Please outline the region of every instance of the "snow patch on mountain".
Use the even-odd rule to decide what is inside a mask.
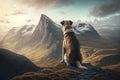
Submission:
[[[11,29],[15,31],[13,32],[17,32],[23,27],[14,27]]]
[[[81,23],[79,24],[77,25],[79,26],[73,27],[73,31],[78,35],[81,35],[85,37],[89,37],[96,38],[100,38],[100,36],[91,24]]]
[[[25,29],[22,31],[23,35],[24,36],[29,35],[33,33],[36,27],[33,25],[27,25]]]

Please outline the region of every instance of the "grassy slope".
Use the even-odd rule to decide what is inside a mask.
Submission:
[[[119,59],[120,54],[118,50],[114,49],[101,49],[97,51],[95,52],[97,53],[93,53],[90,57],[88,57],[83,61],[86,63],[90,63],[95,66],[102,66],[100,67],[104,66],[111,65],[115,64],[120,63],[120,57]]]
[[[111,75],[110,70],[105,70],[104,68],[104,72],[102,69],[94,67],[95,66],[89,66],[89,69],[87,70],[80,69],[74,68],[69,68],[65,66],[65,63],[61,63],[63,64],[59,64],[55,67],[44,67],[41,71],[33,72],[29,72],[25,73],[22,75],[17,76],[11,79],[12,80],[119,80],[119,76],[114,75],[117,73],[112,74]],[[87,64],[86,66],[88,67]]]
[[[78,71],[66,68],[65,69],[65,64],[63,64],[65,63],[61,64],[55,67],[50,67],[46,68],[48,67],[42,69],[41,71],[35,72],[29,72],[19,76],[17,76],[10,80],[66,80],[71,77],[71,76],[80,74],[80,72]]]
[[[111,66],[106,66],[102,67],[102,69],[110,74],[112,74],[110,75],[116,79],[116,80],[120,80],[120,62],[119,64],[109,65]]]

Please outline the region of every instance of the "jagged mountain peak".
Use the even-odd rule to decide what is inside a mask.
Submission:
[[[40,21],[38,22],[45,23],[49,23],[50,22],[54,24],[54,22],[47,16],[43,14],[41,14]]]
[[[44,14],[41,14],[41,19],[51,20],[52,21],[49,17]]]
[[[100,38],[100,36],[98,32],[96,30],[91,24],[81,23],[79,24],[77,25],[79,26],[74,27],[74,30],[76,34],[86,37],[96,38]]]
[[[35,25],[25,25],[17,32],[23,34],[23,36],[32,34],[33,33],[35,29]]]
[[[81,23],[78,25],[78,27],[80,30],[81,31],[96,31],[91,24]]]
[[[40,44],[38,43],[42,44],[40,43],[44,44],[43,43],[47,45],[51,45],[55,39],[56,42],[59,37],[58,36],[58,35],[61,36],[61,32],[59,31],[61,31],[58,27],[55,22],[50,19],[50,18],[43,14],[42,14],[40,18],[40,20],[32,36],[30,41],[32,42],[30,43],[36,43]]]
[[[37,26],[34,32],[35,34],[37,30],[38,31],[41,33],[46,30],[48,30],[52,28],[52,29],[56,28],[55,25],[55,24],[50,18],[43,14],[41,14],[40,21],[39,21]]]

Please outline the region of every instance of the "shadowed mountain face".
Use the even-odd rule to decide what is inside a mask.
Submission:
[[[42,14],[39,22],[37,26],[31,25],[26,25],[22,27],[18,27],[11,29],[8,33],[4,38],[2,41],[2,47],[5,48],[12,50],[18,53],[20,53],[26,56],[30,59],[37,64],[41,65],[44,64],[46,65],[44,66],[51,65],[58,63],[61,58],[61,56],[63,36],[62,29],[61,31],[60,26],[53,22],[50,18],[45,15]],[[89,24],[82,23],[75,27],[74,27],[73,31],[75,32],[78,37],[78,38],[82,45],[87,44],[88,46],[88,42],[92,41],[91,40],[91,39],[95,39],[99,40],[101,38],[100,36],[94,28]],[[84,41],[87,40],[86,42]],[[93,45],[92,43],[91,45]]]
[[[57,26],[50,18],[45,15],[42,14],[39,22],[35,30],[32,35],[30,42],[31,44],[35,44],[36,45],[37,44],[41,46],[41,43],[43,46],[43,44],[47,47],[49,47],[53,45],[55,42],[55,44],[59,44],[60,41],[61,43],[62,37],[62,33],[61,29],[57,27]]]
[[[37,68],[30,60],[25,57],[21,55],[19,55],[10,51],[3,49],[0,48],[0,80],[8,80],[13,77],[17,75],[23,74],[23,73],[27,72],[34,71],[38,70],[38,66]]]
[[[61,54],[61,50],[63,37],[62,32],[60,28],[58,28],[58,25],[53,22],[50,18],[42,14],[39,22],[34,32],[33,33],[31,38],[29,42],[30,44],[31,45],[35,47],[35,48],[42,47],[40,46],[44,47],[44,48],[49,50],[49,51],[46,56],[42,57],[39,61],[40,64],[41,62],[41,65],[44,61],[44,64],[50,63],[51,60],[53,60],[57,59],[57,61],[59,60],[61,55],[59,54]]]

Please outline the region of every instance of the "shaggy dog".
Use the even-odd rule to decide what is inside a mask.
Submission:
[[[81,65],[82,61],[82,57],[80,53],[80,47],[78,39],[77,39],[75,34],[72,29],[72,24],[73,22],[69,20],[65,20],[67,21],[63,21],[61,22],[62,26],[62,29],[64,36],[63,44],[62,49],[62,58],[61,62],[65,61],[64,62],[68,65],[66,66],[71,66],[80,68],[87,69],[86,67]]]

